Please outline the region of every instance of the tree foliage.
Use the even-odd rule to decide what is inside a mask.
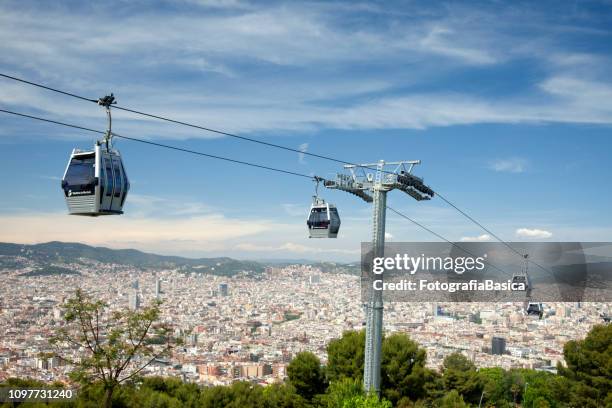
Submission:
[[[426,397],[426,384],[434,380],[435,376],[431,370],[425,368],[426,358],[426,354],[425,350],[421,348],[404,333],[397,333],[384,337],[382,347],[382,362],[381,373],[382,377],[381,386],[383,396],[395,404],[403,397],[407,397],[414,400]]]
[[[327,376],[330,381],[336,381],[345,378],[349,378],[357,380],[361,380],[363,376],[365,345],[365,331],[348,331],[344,332],[341,338],[335,339],[329,342],[327,348],[328,357]]]
[[[160,303],[156,302],[140,310],[108,310],[108,305],[101,301],[92,299],[79,288],[73,296],[63,304],[65,325],[59,329],[50,342],[56,347],[56,353],[59,358],[74,366],[71,376],[73,380],[85,385],[99,382],[103,384],[105,392],[104,406],[108,407],[112,406],[113,394],[119,384],[132,380],[145,368],[155,360],[169,353],[176,343],[170,332],[170,328],[159,323],[160,313]],[[64,350],[74,350],[79,357],[75,358]],[[159,345],[161,337],[164,341]],[[155,345],[150,341],[154,339]]]
[[[370,394],[368,395],[362,395],[354,396],[344,401],[342,408],[392,408],[392,405],[390,401],[384,399],[380,400],[377,396]]]
[[[570,381],[572,389],[571,404],[576,406],[587,407],[596,407],[608,405],[612,405],[612,324],[594,326],[585,339],[577,341],[570,341],[564,345],[564,355],[567,367],[558,366],[559,373]]]
[[[343,408],[344,402],[354,397],[364,395],[363,385],[361,380],[349,378],[342,378],[342,379],[331,382],[325,394],[321,399],[321,405],[326,408]]]
[[[457,352],[446,357],[443,363],[443,385],[446,392],[456,390],[466,402],[473,404],[479,404],[483,386],[479,378],[475,365],[462,354]]]
[[[289,382],[295,389],[297,393],[308,400],[310,400],[316,395],[324,393],[326,387],[325,378],[319,358],[312,353],[308,352],[301,352],[296,355],[287,368],[287,374],[289,378]]]

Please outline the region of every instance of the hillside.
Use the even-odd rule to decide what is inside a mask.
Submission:
[[[177,268],[187,273],[209,273],[224,276],[230,276],[243,272],[254,274],[261,274],[267,265],[282,266],[292,264],[302,264],[309,265],[320,270],[324,273],[344,273],[359,274],[359,263],[347,264],[328,262],[304,261],[293,261],[271,262],[238,260],[226,257],[204,258],[188,258],[176,256],[167,256],[148,253],[132,249],[112,249],[104,247],[96,247],[78,243],[69,243],[53,241],[52,242],[30,245],[7,243],[0,243],[0,268],[16,269],[26,266],[34,266],[34,271],[28,273],[27,276],[67,273],[74,272],[58,267],[56,265],[79,263],[86,261],[92,261],[145,268]]]
[[[53,269],[48,267],[57,264],[79,263],[86,260],[138,267],[157,268],[179,268],[186,272],[210,273],[227,276],[233,275],[240,272],[261,273],[265,266],[257,262],[237,260],[225,257],[196,259],[173,256],[166,256],[148,253],[132,249],[111,249],[103,247],[95,247],[83,244],[58,242],[53,242],[30,245],[7,243],[0,243],[0,267],[11,268],[19,267],[25,261],[33,262],[39,270],[45,270],[53,274]]]

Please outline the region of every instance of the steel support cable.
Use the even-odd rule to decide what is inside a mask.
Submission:
[[[271,167],[257,164],[209,154],[192,150],[150,141],[142,139],[126,136],[113,132],[113,136],[124,139],[169,149],[183,152],[230,162],[264,169],[316,180],[322,180],[322,178]],[[49,119],[27,114],[1,109],[0,112],[39,121],[46,122],[99,134],[106,134],[106,132],[64,122]],[[441,239],[456,246],[465,252],[473,256],[471,253],[420,223],[392,208],[387,206],[387,208],[401,217],[410,221],[419,227],[427,231]]]
[[[51,91],[76,98],[85,101],[97,103],[98,99],[92,99],[88,98],[72,93],[64,91],[54,88],[37,83],[29,81],[16,77],[1,73],[0,72],[0,76],[9,79],[30,85]]]
[[[449,240],[440,234],[434,231],[413,219],[398,211],[391,207],[386,206],[386,208],[402,218],[403,218],[409,221],[428,232],[464,252],[473,257],[477,259],[477,256],[471,252],[456,243]],[[507,276],[513,275],[505,271],[493,264],[487,261],[483,261],[488,264],[495,269],[501,272]]]
[[[136,114],[168,122],[226,136],[235,138],[246,141],[297,153],[332,161],[343,164],[355,165],[355,164],[328,156],[313,153],[290,147],[264,141],[214,129],[178,120],[125,107],[118,105],[114,105],[113,108]],[[98,99],[94,99],[88,98],[69,92],[12,76],[6,74],[0,73],[0,77],[2,77],[20,82],[47,90],[76,98],[85,101],[97,103]]]
[[[0,112],[31,119],[60,125],[77,129],[91,132],[101,134],[105,134],[106,132],[84,127],[82,126],[76,125],[44,118],[39,117],[22,113],[11,111],[3,109],[0,109]]]
[[[311,176],[306,174],[291,171],[258,164],[206,153],[174,146],[126,136],[113,132],[112,135],[116,137],[164,148],[210,158],[267,170],[301,177],[315,180],[315,176]],[[106,132],[63,122],[49,119],[27,114],[1,109],[0,112],[31,119],[39,121],[51,123],[63,126],[100,134],[106,134]]]
[[[514,248],[508,243],[502,239],[471,216],[462,210],[438,192],[436,192],[437,196],[465,217],[471,221],[482,229],[519,256],[523,259],[525,259],[525,255]],[[529,262],[535,265],[541,269],[546,272],[551,276],[555,277],[552,271],[529,258]]]
[[[163,121],[197,129],[246,141],[266,146],[305,155],[346,165],[356,166],[370,170],[378,171],[377,167],[361,166],[352,162],[339,159],[329,156],[310,152],[274,143],[268,142],[215,129],[187,122],[174,119],[168,117],[145,112],[118,105],[113,105],[113,108],[139,115],[152,118]],[[0,73],[0,77],[6,78],[54,92],[80,99],[81,100],[96,103],[98,103],[98,99],[91,99],[69,92],[16,77]],[[396,174],[390,171],[382,170],[381,171],[388,174]]]
[[[196,155],[248,166],[300,177],[315,180],[324,180],[323,178],[304,174],[291,171],[239,160],[210,154],[193,150],[150,141],[142,139],[126,136],[113,132],[113,136],[141,143]],[[106,134],[106,132],[93,129],[82,126],[40,117],[32,115],[1,109],[0,112],[30,119],[59,125],[72,128],[99,134]],[[453,242],[420,223],[392,208],[387,206],[387,208],[401,217],[409,221],[428,232],[436,236],[444,241],[473,256],[475,255]],[[509,274],[491,263],[486,262],[491,266],[508,276]],[[531,262],[553,275],[550,271],[533,261]]]
[[[189,149],[159,143],[137,138],[126,136],[113,132],[111,135],[124,139],[155,146],[183,152],[206,157],[248,166],[277,172],[315,180],[315,176],[305,174],[291,171],[258,164],[239,160],[205,153]]]
[[[114,108],[139,115],[202,130],[259,144],[326,160],[348,165],[359,166],[358,164],[324,155],[309,152],[281,145],[218,130],[158,115],[148,113],[125,107],[115,105]],[[434,191],[442,200],[476,225],[488,233],[515,253],[524,259],[525,255],[514,248],[471,216],[451,202],[437,191]],[[72,97],[85,101],[97,103],[98,99],[92,99],[44,85],[5,74],[0,73],[0,77],[2,77]],[[531,259],[530,262],[552,275],[551,271]],[[377,170],[376,168],[366,166],[361,168],[372,170]],[[392,172],[383,170],[382,172],[390,174],[396,174]],[[280,171],[282,172],[293,173],[286,171]],[[266,169],[266,166],[261,167]]]

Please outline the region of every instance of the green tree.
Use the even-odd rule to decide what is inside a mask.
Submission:
[[[509,372],[510,382],[510,391],[512,395],[512,400],[515,405],[521,400],[524,391],[525,383],[523,378],[517,370],[512,370]]]
[[[382,374],[381,383],[382,395],[396,405],[401,398],[405,397],[415,400],[426,398],[432,389],[436,388],[437,374],[432,370],[425,368],[426,352],[422,349],[405,334],[397,333],[383,338],[381,370]],[[332,383],[343,378],[349,378],[360,381],[363,377],[363,373],[365,342],[365,332],[348,331],[344,333],[341,338],[331,341],[328,346],[328,364],[327,369],[328,377]]]
[[[359,331],[348,331],[344,332],[341,338],[330,341],[327,347],[328,358],[327,371],[327,376],[330,381],[336,381],[345,378],[350,378],[361,381],[363,377],[365,342],[365,330]]]
[[[384,399],[380,400],[376,395],[371,394],[367,395],[362,395],[354,396],[348,399],[343,402],[342,408],[392,408],[392,405],[390,401]]]
[[[343,378],[331,383],[322,399],[322,403],[321,405],[327,408],[343,408],[344,402],[354,397],[364,395],[363,385],[361,380],[349,378]]]
[[[261,408],[264,404],[264,396],[262,387],[258,385],[254,385],[247,382],[237,382],[229,386],[219,386],[208,388],[202,392],[200,400],[200,407],[205,408]]]
[[[268,386],[263,389],[263,394],[264,398],[262,408],[305,408],[307,404],[304,398],[298,395],[294,387],[289,384],[274,384]]]
[[[439,408],[468,408],[468,404],[465,403],[462,397],[456,390],[452,390],[443,397],[440,401]]]
[[[594,326],[584,340],[566,342],[564,349],[564,356],[567,367],[558,366],[559,373],[570,380],[572,384],[571,391],[571,405],[585,407],[599,407],[608,404],[612,405],[612,324]]]
[[[186,383],[176,378],[152,377],[145,377],[139,387],[139,394],[145,399],[141,405],[146,407],[161,406],[178,403],[182,407],[186,407],[190,408],[197,407],[199,403],[200,391],[199,387],[195,384],[190,383]],[[149,393],[153,395],[158,394],[165,395],[171,399],[171,400],[156,404],[154,398],[148,398]]]
[[[569,393],[570,385],[566,378],[546,372],[526,369],[517,370],[522,375],[524,386],[524,392],[522,396],[522,405],[526,407],[530,407],[539,405],[543,405],[542,401],[544,401],[551,407],[555,407],[559,406],[563,403],[569,402]]]
[[[289,379],[289,383],[294,387],[297,393],[308,400],[311,400],[315,395],[322,394],[326,389],[325,377],[319,358],[312,353],[308,352],[301,352],[296,355],[287,367],[287,374]]]
[[[492,368],[481,368],[478,372],[479,382],[480,382],[484,392],[483,401],[483,406],[489,406],[502,407],[509,406],[509,403],[512,399],[510,388],[511,380],[507,371],[498,367],[494,367]]]
[[[101,301],[93,300],[79,288],[73,297],[67,300],[63,307],[65,324],[50,341],[56,348],[56,355],[73,366],[72,379],[85,385],[100,381],[104,388],[103,407],[111,407],[115,390],[122,383],[135,379],[139,373],[156,359],[168,354],[176,344],[176,340],[171,336],[169,328],[159,323],[160,313],[160,303],[156,302],[140,311],[124,310],[108,311],[108,305]],[[78,350],[80,359],[72,359],[68,350]],[[164,338],[163,344],[150,344],[151,339],[158,340]]]
[[[459,352],[455,352],[444,359],[443,366],[443,382],[445,391],[456,390],[464,399],[464,400],[473,404],[478,404],[482,393],[482,384],[479,380],[475,365]]]
[[[545,398],[541,397],[536,397],[530,405],[524,404],[526,406],[530,406],[534,408],[551,408],[551,406],[547,400]]]
[[[430,370],[425,368],[426,358],[426,354],[425,350],[421,348],[404,333],[396,333],[383,338],[382,353],[382,377],[381,386],[383,396],[395,404],[403,397],[407,397],[413,400],[424,398],[427,394],[426,389],[426,384],[435,380],[435,374]]]

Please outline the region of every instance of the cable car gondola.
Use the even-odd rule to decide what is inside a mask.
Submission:
[[[104,215],[123,214],[122,210],[130,185],[122,161],[121,156],[118,151],[97,143],[92,151],[82,151],[77,149],[73,150],[62,181],[62,186],[70,215],[76,215],[95,216]]]
[[[529,257],[528,253],[523,255],[524,261],[523,268],[521,272],[513,275],[512,280],[513,285],[516,284],[523,284],[525,293],[525,300],[523,306],[525,315],[532,317],[542,318],[544,311],[543,304],[538,302],[532,302],[531,299],[532,286],[528,271]]]
[[[110,105],[114,103],[114,96],[112,95],[99,99],[98,103],[106,108],[109,124],[105,138],[97,142],[92,150],[82,151],[76,148],[72,152],[61,183],[70,215],[96,216],[122,214],[122,209],[125,202],[130,185],[119,151],[112,147]]]
[[[309,238],[337,238],[341,221],[336,207],[332,204],[326,203],[322,198],[314,197],[307,223],[309,234]]]
[[[321,179],[316,176],[315,181],[317,182],[315,195],[311,206],[307,223],[309,234],[309,238],[337,238],[341,222],[338,211],[335,205],[326,202],[322,199],[318,197],[318,185]]]
[[[526,312],[527,316],[536,317],[540,320],[543,316],[544,311],[543,304],[541,303],[530,302],[526,308]]]

